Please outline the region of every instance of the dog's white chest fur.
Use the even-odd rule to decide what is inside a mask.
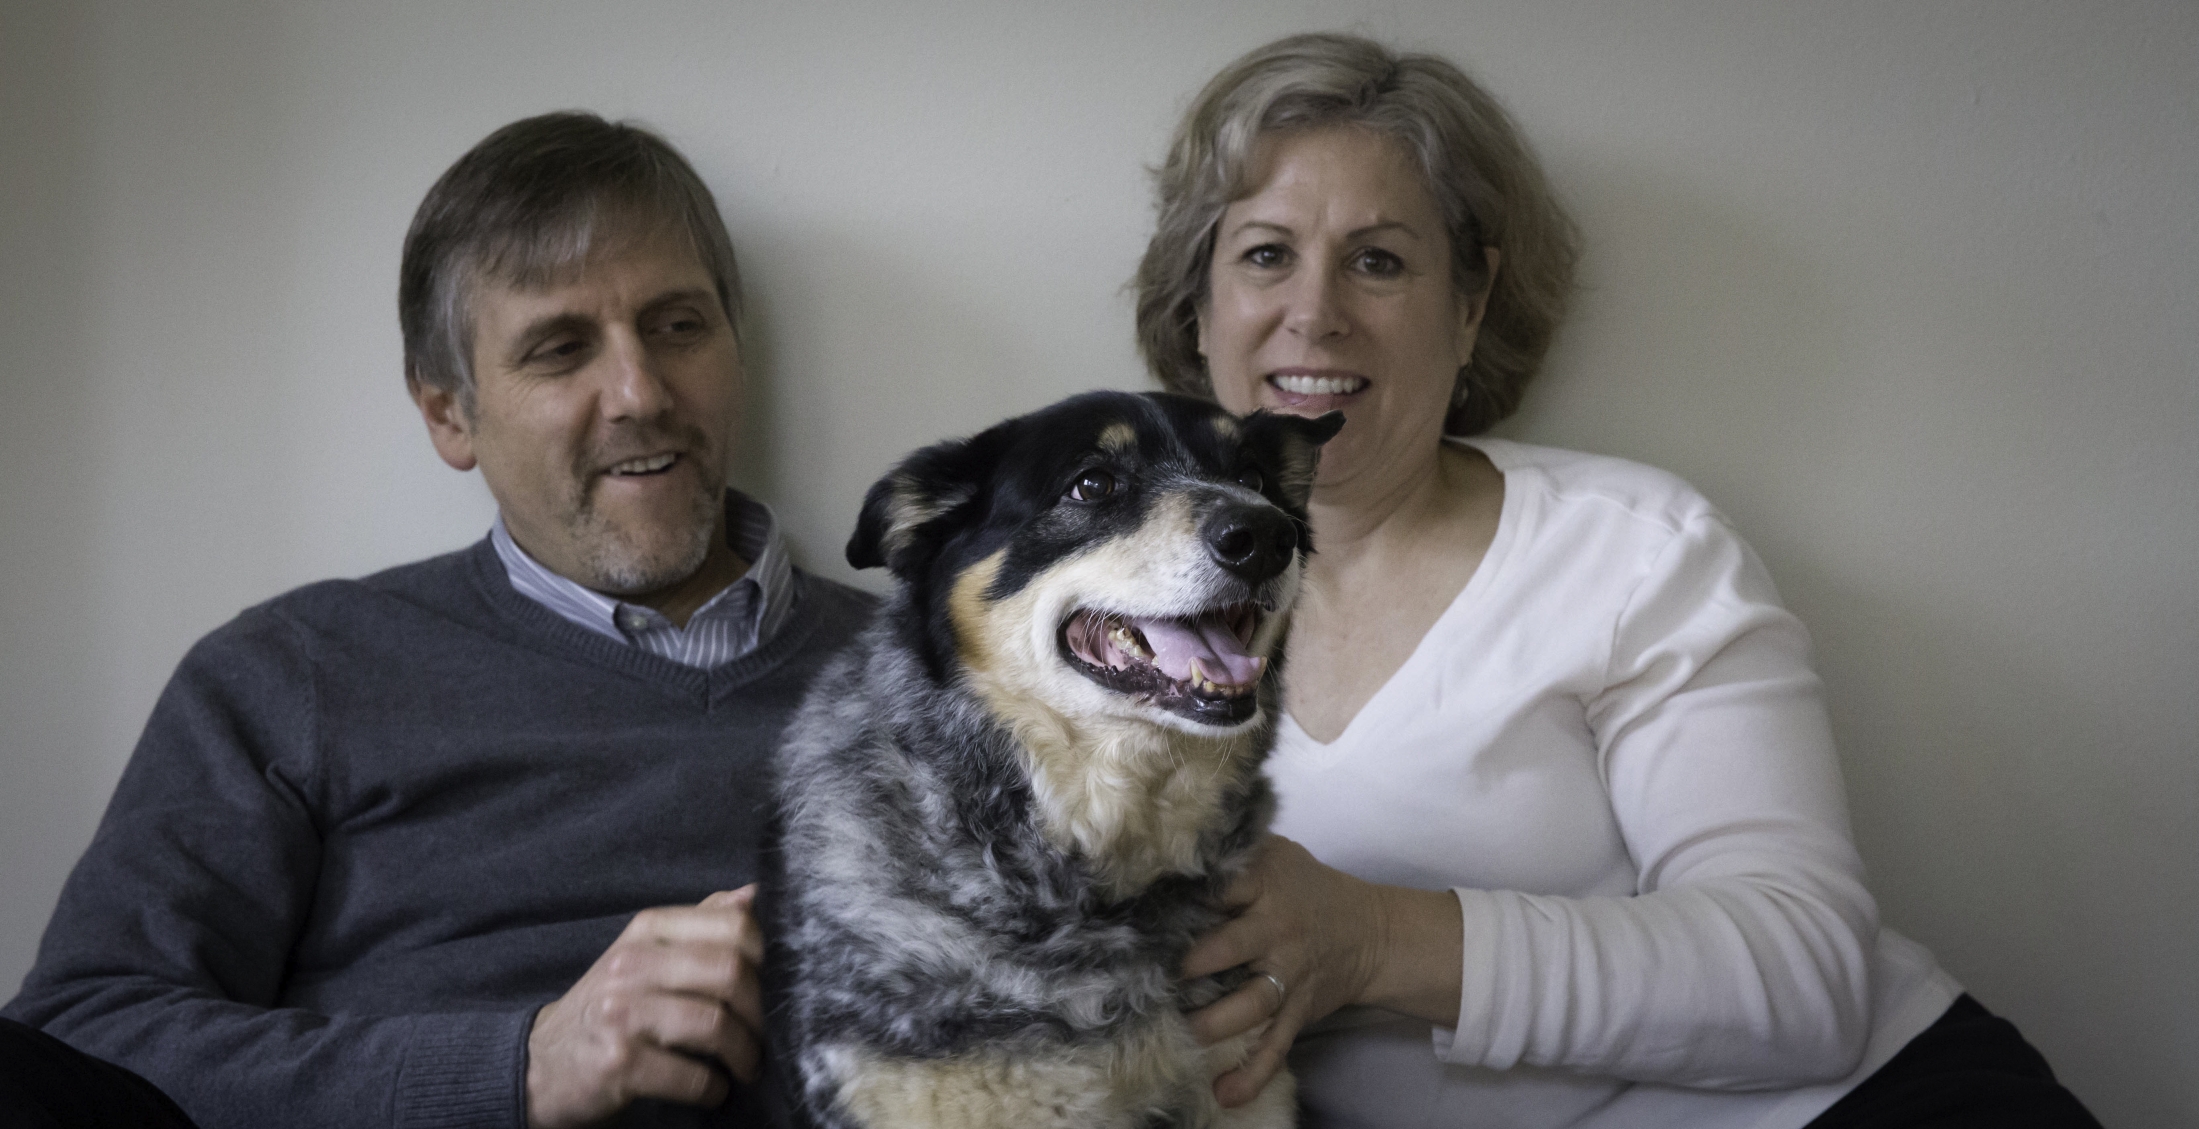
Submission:
[[[973,1055],[937,1060],[886,1058],[852,1047],[824,1047],[817,1064],[836,1078],[842,1106],[865,1126],[900,1129],[1146,1129],[1158,1113],[1191,1114],[1172,1123],[1182,1129],[1285,1129],[1296,1124],[1294,1083],[1286,1072],[1245,1106],[1224,1110],[1212,1097],[1211,1079],[1243,1060],[1259,1030],[1210,1048],[1198,1048],[1181,1020],[1119,1042],[1052,1052],[1044,1056]]]

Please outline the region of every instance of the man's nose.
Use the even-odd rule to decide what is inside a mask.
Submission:
[[[613,333],[604,356],[609,368],[604,377],[606,384],[601,394],[601,411],[607,419],[653,419],[671,409],[672,399],[657,362],[637,335],[629,333]]]

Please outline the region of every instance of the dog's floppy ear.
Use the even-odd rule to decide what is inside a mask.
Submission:
[[[1320,447],[1337,434],[1345,424],[1344,413],[1332,411],[1311,419],[1295,415],[1260,410],[1245,418],[1245,430],[1247,442],[1273,443],[1278,471],[1276,485],[1301,511],[1308,502],[1317,469]]]
[[[948,535],[965,523],[1003,445],[999,427],[970,438],[943,442],[914,452],[869,489],[856,528],[846,547],[848,564],[859,569],[884,566],[901,578],[919,573],[936,554]]]

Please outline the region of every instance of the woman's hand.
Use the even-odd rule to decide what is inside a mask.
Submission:
[[[1281,1067],[1293,1040],[1303,1027],[1349,1004],[1371,1004],[1450,1026],[1458,1022],[1462,925],[1457,900],[1449,891],[1426,891],[1367,883],[1321,863],[1295,841],[1272,835],[1265,838],[1251,867],[1225,894],[1225,904],[1239,911],[1234,919],[1200,939],[1186,956],[1181,973],[1187,978],[1211,974],[1244,963],[1256,974],[1236,990],[1188,1017],[1195,1037],[1208,1046],[1273,1020],[1246,1062],[1215,1079],[1216,1098],[1227,1108],[1253,1099]]]
[[[1323,865],[1293,840],[1271,835],[1264,840],[1252,865],[1225,893],[1225,904],[1239,911],[1235,918],[1199,940],[1187,955],[1181,972],[1187,978],[1206,975],[1245,963],[1256,973],[1235,991],[1189,1016],[1194,1035],[1204,1044],[1213,1044],[1273,1021],[1246,1062],[1216,1079],[1215,1094],[1224,1107],[1235,1107],[1251,1100],[1278,1071],[1297,1032],[1308,1023],[1363,998],[1379,964],[1384,930],[1379,888]]]

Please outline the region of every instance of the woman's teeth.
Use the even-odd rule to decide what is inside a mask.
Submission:
[[[610,473],[621,475],[648,474],[668,468],[677,458],[677,454],[664,454],[656,456],[632,459],[615,465],[610,468]]]
[[[1276,374],[1269,377],[1270,382],[1281,391],[1301,395],[1344,395],[1358,392],[1369,382],[1363,377],[1321,377],[1317,376]]]

